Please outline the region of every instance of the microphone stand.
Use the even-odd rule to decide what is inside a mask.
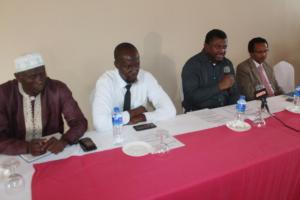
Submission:
[[[267,103],[266,98],[262,98],[261,101],[261,109],[263,110],[265,108],[267,110],[268,114],[272,116],[273,115],[270,111]]]
[[[267,102],[266,97],[263,97],[259,100],[261,100],[261,104],[260,109],[259,109],[253,122],[258,127],[262,127],[266,125],[266,123],[264,119],[262,117],[261,113],[264,108],[266,109],[268,114],[273,118],[280,122],[281,124],[287,128],[296,132],[300,132],[300,130],[296,128],[292,127],[287,124],[282,120],[276,116],[277,115],[271,113],[268,106]]]
[[[259,127],[263,127],[267,124],[266,123],[263,117],[262,116],[262,112],[264,109],[265,107],[268,112],[269,110],[269,109],[267,105],[266,100],[265,102],[262,98],[261,100],[261,105],[259,106],[254,119],[253,122],[254,123],[256,127],[261,128]]]

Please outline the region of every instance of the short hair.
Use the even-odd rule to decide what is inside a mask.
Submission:
[[[206,34],[205,41],[205,43],[208,44],[214,39],[217,38],[223,39],[227,39],[227,36],[225,32],[221,30],[217,29],[214,29],[210,31]]]
[[[120,52],[125,49],[133,49],[137,50],[137,49],[133,44],[125,42],[119,44],[115,47],[114,51],[114,55],[115,61],[118,57]]]
[[[251,39],[248,44],[248,51],[249,53],[253,53],[254,52],[255,44],[260,43],[266,43],[268,47],[268,43],[266,39],[260,37],[256,37],[256,38]]]

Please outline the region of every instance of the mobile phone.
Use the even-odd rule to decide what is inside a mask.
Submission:
[[[79,143],[84,152],[91,151],[97,149],[97,147],[94,142],[93,142],[91,138],[87,137],[85,138],[83,138],[79,140]]]
[[[137,125],[132,127],[137,131],[140,131],[148,129],[154,128],[158,127],[154,124],[152,123],[146,123],[148,124]]]

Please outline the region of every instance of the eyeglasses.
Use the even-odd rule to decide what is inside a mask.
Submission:
[[[264,50],[258,51],[254,51],[254,53],[259,54],[264,54],[268,52],[270,50],[268,49]]]

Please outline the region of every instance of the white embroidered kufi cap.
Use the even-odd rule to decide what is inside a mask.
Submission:
[[[15,59],[15,71],[16,73],[25,71],[39,67],[44,65],[44,63],[42,57],[39,53],[31,53],[19,57]]]

